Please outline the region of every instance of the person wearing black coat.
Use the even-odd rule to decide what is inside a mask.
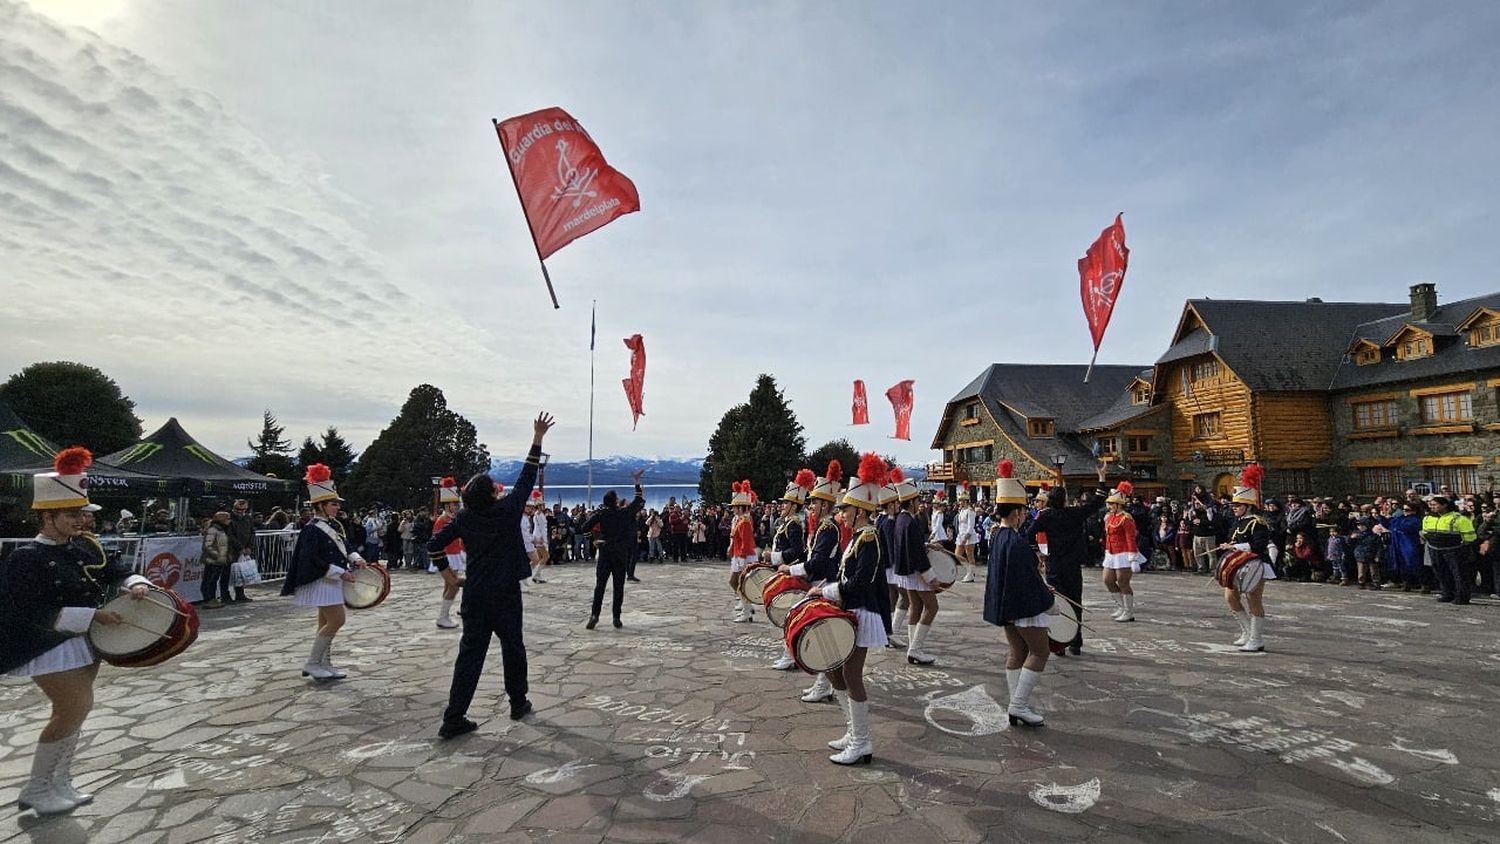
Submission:
[[[466,716],[479,680],[492,636],[500,639],[505,689],[510,703],[510,720],[519,720],[534,709],[528,698],[527,662],[523,636],[522,582],[531,576],[527,545],[521,534],[521,514],[537,478],[543,438],[556,421],[544,411],[533,422],[533,439],[525,462],[510,492],[504,496],[488,473],[477,474],[465,485],[462,495],[463,510],[427,541],[429,557],[447,584],[457,583],[457,575],[450,570],[444,547],[456,539],[463,539],[467,557],[465,585],[462,595],[463,630],[448,701],[438,735],[445,739],[477,730],[477,724]]]
[[[1048,492],[1046,508],[1039,512],[1026,533],[1026,540],[1034,544],[1038,533],[1044,533],[1047,539],[1046,582],[1077,605],[1082,605],[1083,581],[1082,568],[1088,561],[1089,553],[1086,523],[1090,516],[1098,512],[1102,502],[1107,464],[1101,462],[1097,469],[1101,491],[1093,493],[1085,493],[1077,506],[1066,507],[1067,492],[1063,486],[1055,487]],[[1081,610],[1079,632],[1068,645],[1068,652],[1080,656],[1083,642]]]
[[[1022,484],[1011,476],[1012,468],[1009,460],[1001,462],[996,483],[996,516],[1000,524],[992,534],[983,616],[986,622],[1004,627],[1009,646],[1006,673],[1010,696],[1008,714],[1012,726],[1043,726],[1044,718],[1030,707],[1029,699],[1045,668],[1049,656],[1048,613],[1055,599],[1040,573],[1040,566],[1034,550],[1021,530],[1027,515],[1027,494]],[[1054,540],[1048,533],[1049,552]]]
[[[635,550],[638,516],[645,504],[640,478],[645,470],[639,470],[632,475],[635,496],[627,506],[621,504],[613,489],[605,493],[602,507],[589,516],[579,527],[579,531],[586,534],[598,525],[602,540],[596,564],[596,583],[592,599],[590,616],[585,628],[595,629],[601,611],[605,585],[613,579],[612,610],[613,624],[617,629],[622,627],[621,617],[625,579]]]

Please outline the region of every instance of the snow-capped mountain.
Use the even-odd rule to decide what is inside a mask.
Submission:
[[[645,467],[644,484],[687,484],[696,485],[699,481],[703,458],[640,457],[612,455],[595,458],[593,462],[593,482],[597,485],[629,484],[631,473]],[[546,481],[550,485],[584,484],[588,482],[588,461],[550,461],[546,467]],[[497,460],[491,460],[491,475],[507,484],[512,482],[522,468],[523,460]]]

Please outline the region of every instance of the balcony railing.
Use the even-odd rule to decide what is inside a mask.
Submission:
[[[933,462],[926,465],[927,480],[937,482],[949,482],[958,480],[956,464],[951,462]]]

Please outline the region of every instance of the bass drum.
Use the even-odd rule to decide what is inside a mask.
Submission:
[[[778,573],[769,580],[763,592],[763,598],[766,616],[777,628],[784,628],[787,617],[793,607],[808,596],[810,588],[808,581],[803,578],[788,574]]]
[[[927,574],[929,583],[934,592],[944,592],[958,581],[959,560],[954,554],[940,547],[928,547],[926,551],[928,562],[931,567]]]
[[[820,597],[811,597],[794,606],[786,619],[785,638],[787,648],[799,667],[807,673],[814,674],[834,670],[843,664],[854,652],[857,635],[857,622],[854,614],[841,609],[834,603]]]
[[[1258,555],[1248,551],[1236,549],[1226,552],[1221,559],[1215,573],[1215,579],[1222,587],[1235,590],[1241,593],[1253,592],[1263,581],[1265,564]]]
[[[1060,656],[1079,633],[1080,625],[1076,609],[1060,595],[1055,597],[1052,607],[1048,611],[1048,635],[1050,652]]]
[[[353,580],[346,580],[342,582],[345,606],[351,609],[368,609],[377,606],[385,600],[390,591],[390,576],[382,566],[371,565],[352,569]]]
[[[756,562],[748,565],[742,570],[739,589],[740,596],[749,603],[759,605],[764,601],[764,588],[777,572],[776,567],[764,562]]]
[[[107,625],[94,620],[87,634],[90,644],[101,659],[116,667],[147,667],[159,664],[181,653],[195,641],[199,631],[199,618],[194,607],[175,593],[153,585],[142,600],[123,593],[100,608],[119,614],[124,623]]]

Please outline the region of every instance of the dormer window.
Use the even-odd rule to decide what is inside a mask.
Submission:
[[[1382,358],[1381,348],[1372,343],[1362,342],[1356,349],[1354,353],[1354,361],[1357,366],[1364,366],[1381,363]]]
[[[1388,347],[1394,347],[1396,359],[1403,361],[1419,359],[1431,356],[1434,352],[1435,346],[1433,335],[1427,331],[1415,327],[1411,325],[1405,325],[1394,334],[1384,343]]]
[[[1479,308],[1456,327],[1459,332],[1466,333],[1470,347],[1477,348],[1496,345],[1500,345],[1500,312],[1487,308]]]
[[[1150,403],[1150,388],[1146,386],[1138,385],[1132,389],[1131,394],[1132,405],[1145,405]]]
[[[1055,433],[1054,419],[1028,419],[1028,435],[1031,437],[1053,437]]]

